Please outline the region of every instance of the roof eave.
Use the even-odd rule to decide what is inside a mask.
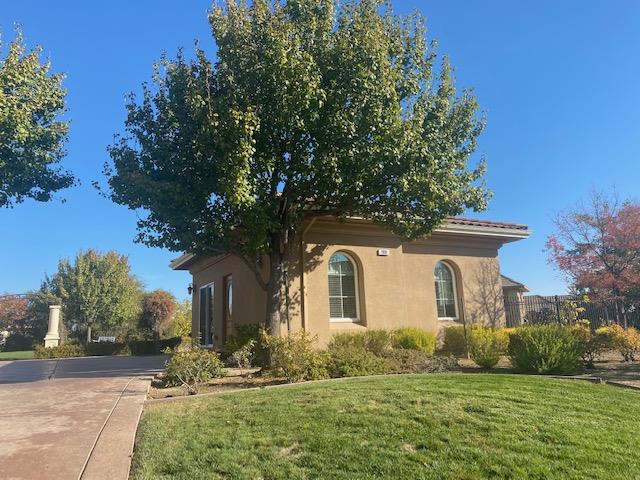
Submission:
[[[186,253],[172,260],[169,265],[171,269],[176,270],[188,270],[189,266],[195,258],[195,255],[190,253]]]
[[[499,227],[468,225],[446,224],[445,225],[434,230],[434,233],[460,234],[496,238],[500,239],[505,242],[510,242],[528,238],[531,235],[532,231],[528,229],[518,229]]]

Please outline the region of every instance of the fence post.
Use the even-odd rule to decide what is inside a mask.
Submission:
[[[563,323],[561,321],[560,309],[559,300],[557,295],[554,296],[554,297],[558,324],[559,324]]]

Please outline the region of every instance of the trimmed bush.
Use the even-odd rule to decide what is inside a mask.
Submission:
[[[316,339],[303,330],[284,336],[270,336],[262,332],[262,342],[268,350],[270,361],[270,368],[276,376],[281,376],[291,383],[300,381],[322,379],[328,376],[325,359],[326,355],[315,350],[313,346]]]
[[[55,347],[46,348],[39,344],[35,349],[35,358],[42,359],[64,358],[79,357],[88,355],[83,345],[72,343],[66,343]]]
[[[247,341],[244,345],[232,353],[228,358],[229,362],[233,367],[241,369],[246,369],[251,368],[254,357],[254,353],[256,344],[255,340],[252,339]]]
[[[189,394],[195,394],[198,390],[198,384],[205,383],[216,377],[224,377],[224,372],[223,365],[217,353],[212,351],[200,348],[195,348],[191,349],[174,351],[166,365],[166,374],[165,381],[168,386],[183,386]]]
[[[442,332],[443,338],[443,343],[440,349],[441,353],[447,355],[451,355],[459,357],[467,355],[467,346],[464,326],[460,325],[445,327]]]
[[[439,373],[457,370],[459,366],[457,358],[453,356],[433,356],[419,350],[397,349],[388,353],[386,358],[390,363],[390,369],[389,373]]]
[[[327,366],[330,376],[335,377],[344,377],[372,375],[388,373],[393,370],[393,363],[383,357],[378,356],[366,349],[362,343],[345,341],[346,336],[330,343],[327,349]]]
[[[393,334],[393,347],[399,349],[418,350],[432,356],[435,352],[436,342],[436,338],[434,334],[430,332],[416,328],[410,327],[406,327],[396,330]]]
[[[509,338],[507,333],[501,329],[496,329],[486,328],[482,326],[475,326],[468,329],[468,348],[471,359],[479,366],[485,368],[493,368],[498,362],[501,356],[505,354],[507,350],[509,342]]]
[[[508,352],[512,365],[521,371],[537,373],[569,373],[575,371],[580,362],[581,354],[581,347],[577,337],[570,329],[560,325],[534,325],[520,327],[510,334]]]
[[[393,334],[385,330],[370,330],[363,332],[348,332],[335,334],[330,343],[335,346],[352,346],[361,348],[377,356],[384,356],[393,349]]]

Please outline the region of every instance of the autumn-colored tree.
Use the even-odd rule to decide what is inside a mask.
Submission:
[[[28,301],[26,297],[22,296],[6,294],[0,294],[0,331],[11,331],[18,324],[26,318],[28,309]]]
[[[477,114],[479,106],[471,92],[457,94],[448,60],[439,61],[420,15],[405,17],[394,15],[389,2],[381,0],[326,0],[246,1],[228,0],[213,8],[209,17],[217,49],[213,62],[200,50],[194,62],[164,59],[139,104],[133,98],[128,105],[127,134],[110,147],[111,163],[105,169],[113,201],[141,211],[138,240],[147,244],[204,255],[235,254],[244,261],[267,294],[266,322],[274,335],[288,316],[288,265],[304,223],[318,216],[365,217],[407,239],[426,236],[449,216],[486,208],[488,194],[483,184],[484,164],[470,161],[484,124]],[[263,265],[268,267],[268,278],[263,278]]]
[[[601,193],[593,191],[587,203],[567,212],[558,215],[555,221],[556,233],[550,236],[547,241],[550,262],[563,273],[573,288],[581,292],[587,293],[594,299],[615,301],[620,319],[626,322],[624,309],[637,303],[636,293],[640,285],[640,203],[629,200],[621,201],[614,196],[609,197]]]
[[[50,74],[50,62],[41,63],[40,58],[42,50],[39,46],[27,53],[20,30],[16,39],[9,44],[6,57],[0,60],[0,207],[10,207],[29,197],[41,202],[50,200],[53,192],[73,185],[74,179],[70,173],[59,168],[57,164],[65,154],[64,147],[68,135],[69,123],[59,118],[65,111],[65,100],[66,92],[62,86],[64,76],[60,74]]]
[[[174,296],[170,293],[159,289],[145,294],[143,298],[141,317],[141,328],[152,331],[154,342],[158,343],[162,335],[167,332],[171,325],[170,324],[173,318],[177,308],[177,303]]]

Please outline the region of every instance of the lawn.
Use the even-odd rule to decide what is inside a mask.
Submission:
[[[17,360],[34,359],[34,350],[29,350],[27,351],[0,352],[0,361],[9,360]]]
[[[431,374],[349,379],[265,390],[240,392],[148,406],[139,428],[132,470],[133,479],[183,479],[367,479],[378,478],[431,479],[531,478],[540,479],[640,479],[640,432],[637,427],[640,392],[579,381],[530,376],[478,374]]]

